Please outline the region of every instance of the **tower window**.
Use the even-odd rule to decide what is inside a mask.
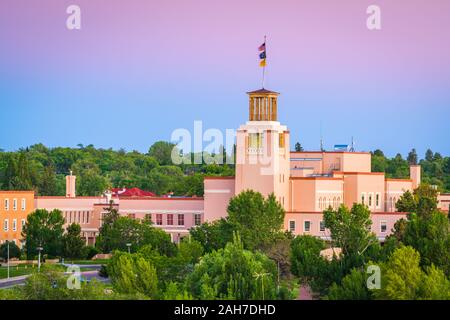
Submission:
[[[249,147],[252,148],[262,148],[263,144],[262,142],[263,138],[263,134],[261,133],[249,133]]]
[[[285,148],[285,135],[284,133],[280,133],[279,136],[279,148]]]

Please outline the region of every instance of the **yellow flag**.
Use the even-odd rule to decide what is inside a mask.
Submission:
[[[266,65],[266,59],[262,59],[260,62],[260,67],[265,67]]]

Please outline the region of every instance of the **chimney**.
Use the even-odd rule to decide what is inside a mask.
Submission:
[[[71,170],[69,176],[66,176],[66,197],[69,198],[75,198],[76,196],[76,176],[73,175]]]
[[[419,165],[410,165],[410,178],[413,182],[412,185],[413,189],[416,189],[421,183],[421,166]]]

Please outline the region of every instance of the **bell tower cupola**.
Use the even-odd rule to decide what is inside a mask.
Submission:
[[[258,90],[246,93],[249,95],[249,121],[277,121],[277,100],[279,93],[268,90],[263,88],[263,89]]]

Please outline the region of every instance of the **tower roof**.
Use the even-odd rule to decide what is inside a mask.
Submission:
[[[263,88],[261,89],[249,92],[246,93],[248,94],[274,94],[279,95],[280,93],[265,89],[266,88]]]

